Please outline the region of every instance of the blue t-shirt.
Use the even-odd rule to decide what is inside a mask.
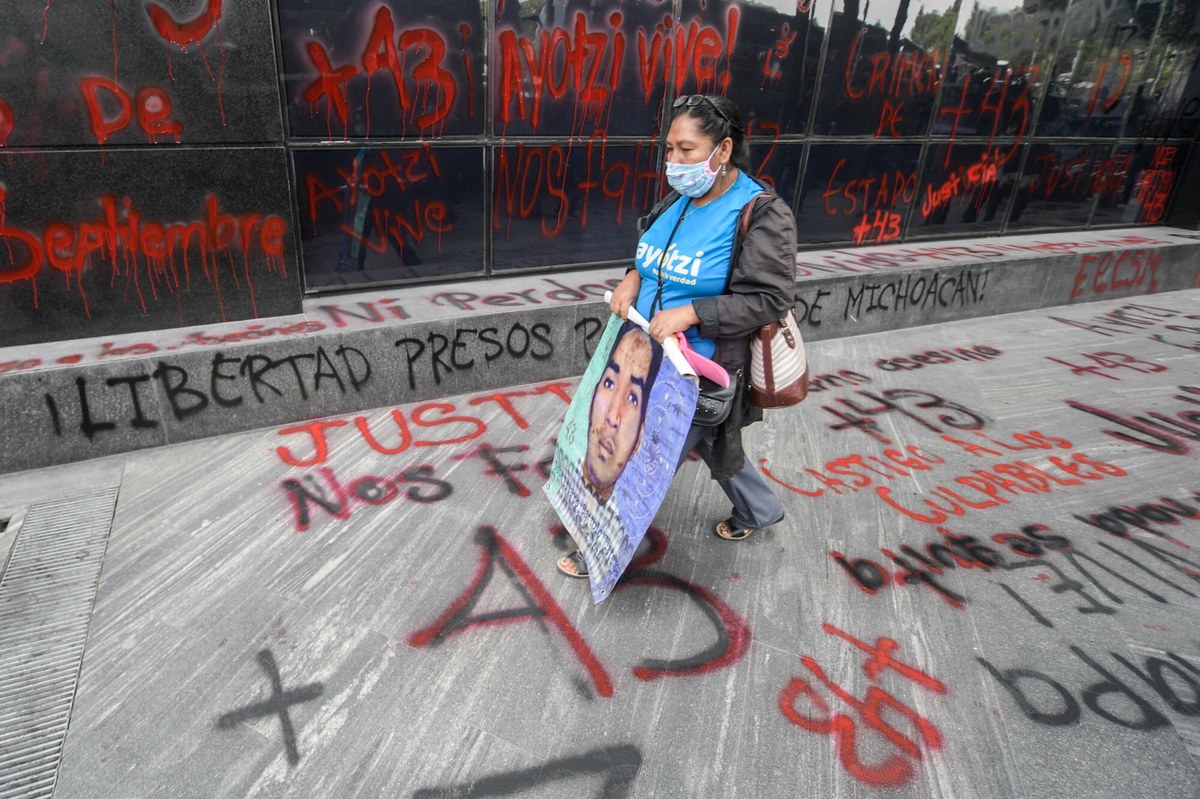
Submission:
[[[730,260],[739,216],[744,206],[764,189],[744,172],[740,172],[734,184],[718,199],[698,209],[690,203],[665,255],[663,249],[684,210],[686,198],[682,197],[665,210],[639,240],[634,262],[642,280],[635,308],[648,319],[658,290],[660,260],[662,267],[662,294],[661,309],[669,309],[685,305],[696,299],[723,294],[729,272]],[[697,325],[685,331],[691,348],[710,359],[715,351],[715,340],[700,337]]]

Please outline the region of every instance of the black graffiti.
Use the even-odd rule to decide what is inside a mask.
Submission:
[[[603,775],[604,780],[595,794],[596,799],[621,799],[628,796],[642,763],[642,754],[636,746],[625,744],[590,751],[583,754],[554,760],[530,768],[498,774],[443,788],[422,789],[413,794],[413,799],[464,799],[468,797],[490,797],[515,795],[544,784],[582,776]]]
[[[594,352],[595,345],[602,333],[605,324],[603,320],[597,317],[584,317],[575,323],[574,330],[576,338],[582,337],[585,355],[589,360]]]
[[[1111,506],[1103,512],[1083,515],[1075,514],[1076,519],[1119,538],[1130,538],[1132,527],[1162,538],[1169,538],[1168,534],[1158,528],[1162,526],[1177,526],[1185,519],[1192,520],[1200,519],[1200,504],[1194,505],[1162,495],[1155,501],[1142,502],[1135,505]],[[1194,492],[1190,501],[1200,503],[1200,490]]]
[[[1147,731],[1166,726],[1169,722],[1164,715],[1117,676],[1078,647],[1071,645],[1069,650],[1099,676],[1099,680],[1079,691],[1079,699],[1064,685],[1043,672],[1028,668],[999,668],[984,658],[976,659],[1007,691],[1027,718],[1039,724],[1050,726],[1066,726],[1078,723],[1082,716],[1081,700],[1085,706],[1110,723],[1129,730]],[[1200,670],[1174,653],[1166,652],[1165,657],[1147,656],[1140,667],[1120,654],[1109,652],[1111,657],[1149,687],[1173,710],[1185,716],[1200,716]],[[1042,687],[1036,694],[1027,688],[1031,682]],[[1177,687],[1181,682],[1190,696],[1181,696]],[[1057,696],[1051,700],[1046,696],[1046,687]]]
[[[1091,323],[1077,321],[1051,315],[1049,318],[1062,324],[1087,330],[1109,337],[1157,326],[1162,319],[1182,316],[1181,312],[1154,306],[1130,303],[1108,311],[1101,315],[1092,317]]]
[[[506,355],[515,360],[530,358],[536,361],[544,361],[553,357],[555,350],[550,326],[542,321],[528,325],[516,321],[504,331],[497,327],[457,327],[453,334],[430,332],[423,338],[407,337],[397,340],[394,345],[404,351],[410,389],[416,389],[419,363],[428,369],[436,385],[440,385],[446,376],[458,371],[473,370],[481,360],[485,366]]]
[[[160,396],[176,420],[183,421],[213,406],[230,409],[242,406],[249,398],[261,405],[275,400],[306,401],[333,387],[341,394],[360,391],[372,377],[371,363],[362,352],[352,347],[340,346],[331,352],[319,346],[312,352],[298,353],[278,359],[259,354],[231,357],[220,352],[214,353],[205,375],[197,376],[180,366],[158,360],[153,372],[112,377],[100,382],[77,377],[75,382],[77,405],[49,393],[43,395],[55,434],[62,438],[76,418],[79,431],[91,442],[99,433],[112,432],[124,426],[137,430],[158,428],[162,420],[148,417],[145,402],[155,406]],[[98,408],[121,406],[121,416],[100,417]],[[75,415],[70,421],[65,418],[69,412]],[[155,380],[160,394],[155,394]]]
[[[908,417],[932,432],[942,433],[948,428],[963,430],[982,430],[987,422],[987,417],[932,392],[912,389],[896,388],[875,393],[859,390],[854,393],[875,404],[865,405],[852,398],[839,398],[833,401],[837,405],[823,405],[821,408],[841,421],[828,425],[832,431],[858,429],[884,444],[891,445],[894,441],[884,435],[876,419],[888,413],[896,412]],[[919,411],[930,411],[926,415]]]
[[[1068,406],[1116,424],[1125,430],[1103,429],[1104,434],[1119,440],[1172,455],[1188,455],[1193,447],[1188,441],[1200,441],[1200,411],[1187,409],[1177,411],[1173,417],[1154,411],[1128,417],[1075,401],[1067,401]],[[1200,386],[1178,386],[1181,392],[1173,398],[1192,405],[1200,406]]]
[[[219,729],[230,729],[247,720],[272,715],[279,716],[288,761],[290,765],[297,765],[300,759],[295,732],[288,710],[289,706],[317,699],[323,692],[322,683],[311,683],[296,689],[284,691],[281,678],[273,656],[270,650],[261,650],[257,656],[257,661],[270,680],[272,693],[271,698],[222,715],[218,719],[216,725]]]
[[[903,357],[881,358],[876,361],[875,366],[884,371],[911,371],[928,366],[966,361],[986,361],[1001,355],[1003,351],[987,346],[977,345],[973,347],[963,346],[938,350],[931,350]]]
[[[871,378],[867,376],[851,370],[842,369],[835,373],[827,373],[810,377],[808,390],[810,394],[848,386],[857,386],[871,382]]]
[[[486,442],[472,451],[454,456],[454,460],[464,460],[474,457],[478,457],[487,464],[486,475],[501,479],[510,493],[523,498],[531,495],[531,491],[516,475],[529,469],[529,465],[521,462],[508,462],[500,456],[512,453],[522,453],[529,450],[528,445],[513,445],[505,447],[494,447]],[[547,465],[538,464],[539,472],[548,478],[548,463],[552,460],[552,456],[546,461],[542,461]]]
[[[1125,601],[1097,577],[1101,571],[1157,603],[1169,604],[1168,599],[1133,577],[1150,578],[1151,584],[1165,586],[1189,597],[1198,596],[1188,588],[1148,567],[1145,561],[1100,540],[1095,546],[1109,555],[1107,563],[1082,550],[1067,537],[1040,523],[1021,526],[1020,533],[1000,532],[990,537],[994,547],[979,541],[976,537],[953,533],[945,527],[937,527],[942,539],[919,548],[907,545],[898,546],[898,551],[882,548],[881,553],[900,568],[893,574],[884,563],[868,558],[849,557],[835,550],[828,554],[857,586],[870,596],[891,585],[925,586],[954,607],[963,607],[968,598],[947,586],[944,573],[955,569],[972,569],[1013,571],[1038,568],[1037,581],[1056,595],[1073,594],[1079,601],[1074,610],[1082,614],[1112,614]],[[1200,583],[1200,563],[1146,541],[1111,530],[1107,531],[1156,562]],[[1043,627],[1054,626],[1029,597],[1004,584],[992,580]],[[1065,570],[1046,558],[1057,553],[1078,572],[1079,578],[1069,576]]]
[[[930,307],[937,309],[956,307],[966,307],[983,303],[989,268],[977,270],[962,270],[956,274],[944,275],[935,272],[927,278],[924,274],[913,273],[891,280],[848,287],[843,319],[858,321],[866,314],[883,311],[899,313],[910,308],[923,311]]]
[[[823,299],[832,295],[832,291],[818,289],[810,302],[798,294],[796,298],[795,311],[798,321],[807,323],[813,327],[820,327],[821,323],[819,315],[824,308],[821,303]]]
[[[420,504],[438,503],[451,496],[454,490],[452,485],[436,476],[434,466],[418,465],[406,469],[390,477],[368,475],[359,477],[348,483],[343,482],[330,467],[321,467],[316,473],[283,480],[281,484],[292,507],[295,530],[306,531],[313,521],[314,509],[320,509],[335,519],[348,519],[356,503],[372,506],[387,505],[402,497]]]

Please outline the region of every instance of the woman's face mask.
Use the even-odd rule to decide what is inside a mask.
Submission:
[[[694,164],[682,164],[670,162],[665,163],[665,173],[669,185],[681,194],[693,199],[701,197],[709,191],[718,175],[717,171],[711,168],[709,163],[719,148],[719,144],[706,159]]]

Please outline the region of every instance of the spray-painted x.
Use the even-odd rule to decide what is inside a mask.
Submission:
[[[283,692],[281,678],[273,656],[269,650],[261,650],[256,657],[271,682],[272,695],[270,699],[224,714],[217,721],[218,728],[229,729],[246,720],[278,713],[281,724],[289,765],[297,765],[300,757],[296,744],[295,732],[288,713],[288,706],[312,700],[320,696],[324,690],[321,683],[313,683],[294,690]]]

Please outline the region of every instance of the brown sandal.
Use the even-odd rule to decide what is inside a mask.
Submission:
[[[732,518],[720,521],[716,525],[714,531],[718,537],[728,541],[736,541],[743,540],[748,537],[754,532],[754,528],[743,528],[739,529],[734,527]]]
[[[556,566],[560,572],[568,576],[576,578],[587,578],[589,574],[583,554],[580,550],[575,550],[570,553],[562,557],[556,562]]]

